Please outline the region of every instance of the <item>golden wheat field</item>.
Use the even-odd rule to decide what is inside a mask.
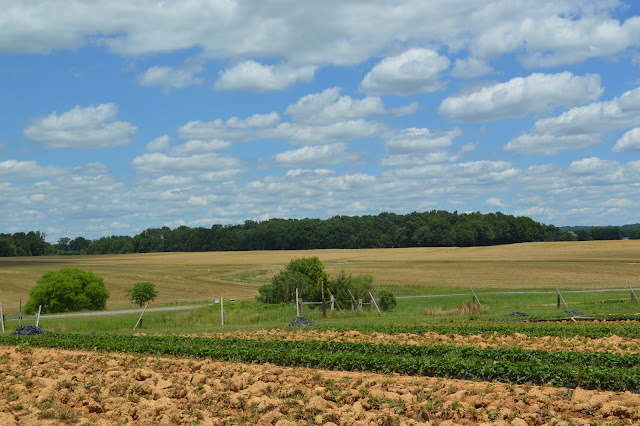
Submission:
[[[159,294],[156,305],[205,301],[217,297],[244,299],[255,297],[258,288],[272,278],[286,263],[295,258],[317,256],[324,262],[327,272],[333,276],[342,270],[352,274],[366,273],[373,275],[377,286],[411,285],[424,287],[537,289],[558,287],[562,289],[625,288],[638,285],[640,277],[640,240],[528,243],[488,247],[454,248],[411,248],[389,249],[286,251],[167,253],[85,256],[58,256],[23,258],[0,258],[0,301],[5,311],[17,311],[20,297],[26,302],[30,290],[44,273],[64,267],[77,267],[90,270],[102,277],[111,294],[107,304],[108,310],[133,307],[124,292],[136,282],[148,281],[155,284]]]

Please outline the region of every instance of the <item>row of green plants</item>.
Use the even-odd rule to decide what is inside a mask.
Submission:
[[[454,321],[443,323],[413,324],[387,324],[355,323],[347,325],[320,325],[315,328],[320,331],[325,330],[339,332],[345,332],[353,330],[365,333],[400,334],[421,334],[432,332],[444,335],[471,335],[494,336],[512,336],[516,334],[522,334],[535,337],[551,336],[558,337],[572,337],[577,336],[591,338],[600,338],[612,336],[618,336],[626,338],[640,338],[640,323],[636,318],[628,321],[616,321],[595,323],[591,321],[566,322],[543,322],[505,321],[501,322],[469,321]]]
[[[508,348],[489,348],[485,349],[445,346],[422,347],[410,345],[377,345],[366,343],[324,342],[314,341],[304,342],[206,338],[193,338],[170,336],[145,336],[141,337],[105,335],[45,334],[35,337],[5,336],[0,338],[0,344],[20,346],[22,350],[32,346],[55,348],[134,353],[161,356],[191,357],[250,363],[270,363],[281,366],[296,366],[327,369],[430,376],[438,377],[540,384],[550,383],[556,386],[579,387],[591,389],[640,392],[640,356],[605,353],[553,352]]]

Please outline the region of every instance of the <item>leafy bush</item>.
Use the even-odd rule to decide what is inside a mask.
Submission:
[[[382,290],[379,294],[379,306],[381,310],[386,311],[390,311],[396,306],[397,302],[395,297],[390,291],[386,290]]]
[[[33,314],[38,310],[38,306],[42,304],[42,312],[53,313],[86,310],[104,310],[110,293],[105,287],[103,279],[89,271],[82,270],[77,268],[62,268],[62,269],[45,273],[38,281],[36,286],[31,289],[29,299],[25,307],[25,314]]]
[[[348,291],[356,298],[368,299],[368,292],[373,290],[372,285],[373,277],[369,275],[359,275],[355,276],[347,275],[342,270],[335,279],[330,279],[324,271],[324,265],[317,257],[295,259],[289,262],[281,272],[272,278],[272,283],[262,286],[259,290],[260,294],[257,298],[260,302],[272,304],[279,303],[291,303],[295,302],[296,287],[301,298],[306,301],[321,301],[322,282],[326,291],[325,297],[329,301],[329,291],[333,294],[337,302],[343,309],[347,309],[351,302],[351,296]]]
[[[320,297],[321,287],[321,282],[328,283],[328,277],[324,270],[324,266],[321,262],[318,257],[292,259],[280,273],[273,277],[272,283],[262,286],[259,290],[260,294],[257,299],[264,303],[290,303],[295,302],[295,296],[296,288],[298,288],[299,296],[305,300],[315,300]]]
[[[155,289],[155,285],[149,282],[141,282],[134,284],[133,288],[125,291],[132,303],[137,304],[141,307],[146,303],[152,301],[157,297],[157,293]]]

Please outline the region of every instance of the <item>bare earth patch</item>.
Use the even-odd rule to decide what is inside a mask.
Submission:
[[[380,424],[474,424],[484,422],[495,424],[592,424],[640,421],[640,394],[622,393],[443,379],[425,377],[343,372],[236,363],[31,348],[0,347],[0,424],[84,424],[110,425],[127,421],[134,424],[234,424],[284,425],[292,423],[357,425]]]
[[[209,337],[300,341],[314,341],[363,342],[375,344],[401,344],[427,346],[440,345],[469,346],[480,348],[493,347],[512,348],[516,347],[530,350],[592,352],[610,352],[622,354],[640,353],[640,339],[623,338],[615,335],[603,338],[591,338],[583,336],[576,336],[571,338],[552,336],[529,336],[517,333],[512,336],[454,335],[444,335],[433,332],[428,332],[421,334],[412,334],[402,333],[398,334],[364,333],[354,330],[338,332],[296,329],[290,330],[264,329],[266,330],[236,331],[227,333],[187,335],[191,337]]]

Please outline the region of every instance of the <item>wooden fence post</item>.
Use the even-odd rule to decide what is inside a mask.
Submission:
[[[149,302],[147,302],[138,320],[133,329],[133,331],[137,330],[135,329],[142,326],[143,316],[148,306]]]
[[[358,299],[358,311],[362,311],[362,307],[363,303],[362,299]]]
[[[372,310],[373,312],[373,310],[374,305],[381,317],[382,315],[382,314],[371,292],[369,292],[370,297],[371,295]]]
[[[473,297],[473,303],[478,305],[481,310],[482,308],[482,306],[473,289],[471,289],[471,290]]]
[[[2,332],[4,335],[5,331],[5,319],[4,314],[3,312],[1,302],[0,304],[0,319],[2,327]]]
[[[22,299],[20,296],[20,306],[19,315],[18,320],[19,318],[19,328],[22,327],[22,321],[23,317],[22,312]]]
[[[297,317],[301,317],[302,315],[302,306],[300,302],[298,288],[296,288],[296,296],[295,300],[297,312]]]
[[[39,323],[39,321],[41,313],[41,305],[39,305],[39,308],[38,313],[36,317],[36,319],[35,326],[38,327]]]
[[[355,299],[353,295],[350,291],[351,290],[347,289],[350,295],[351,299],[351,310],[352,312],[355,311],[355,303],[356,305]]]
[[[222,297],[220,298],[221,304],[221,325],[224,326],[226,321],[226,312],[224,309],[224,298]]]
[[[323,281],[321,281],[321,285],[322,301],[322,309],[323,317],[326,318],[326,302],[324,290],[324,285]]]
[[[330,296],[330,310],[333,314],[334,311],[335,299],[333,295],[331,293]]]
[[[564,299],[559,291],[559,290],[556,286],[556,289],[558,297],[557,307],[560,308],[560,301],[562,301],[567,309],[569,309],[568,305]]]

